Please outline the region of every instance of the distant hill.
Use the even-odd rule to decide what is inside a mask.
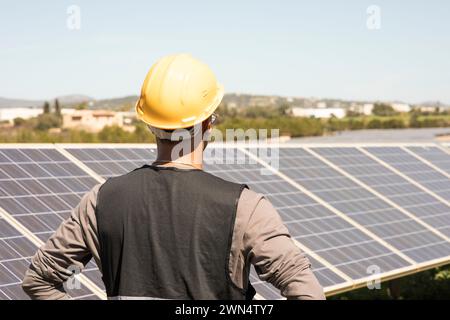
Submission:
[[[124,110],[133,108],[136,102],[139,97],[137,96],[127,96],[125,97],[115,98],[98,100],[94,101],[89,106],[90,109],[100,109],[117,110],[119,109]]]
[[[4,98],[0,97],[0,108],[9,108],[30,107],[39,107],[43,105],[44,101],[36,100],[30,100],[14,99]]]
[[[4,98],[0,97],[0,108],[8,108],[31,107],[33,108],[38,107],[42,107],[45,102],[44,100],[32,100],[16,99]],[[62,96],[47,100],[50,104],[53,104],[55,99],[58,99],[59,103],[65,107],[69,107],[77,105],[81,103],[87,103],[94,100],[94,99],[88,96],[82,95],[66,95]]]
[[[308,108],[316,106],[318,102],[324,102],[329,107],[340,107],[347,108],[353,103],[364,103],[370,101],[354,101],[337,99],[292,97],[287,97],[271,95],[255,95],[247,94],[229,93],[224,96],[222,103],[227,105],[232,108],[259,107],[269,107],[286,105],[298,107],[304,107]],[[86,95],[76,94],[71,95],[66,95],[57,97],[62,107],[75,107],[81,104],[85,103],[89,109],[129,110],[133,108],[138,97],[133,95],[122,97],[106,99],[95,99]],[[32,100],[0,98],[0,108],[27,107],[42,107],[44,100]],[[442,108],[449,108],[450,105],[435,101],[429,101],[415,105],[430,106],[438,106]],[[55,98],[47,100],[52,105]]]
[[[76,94],[72,95],[68,95],[60,96],[56,97],[61,105],[66,107],[78,105],[82,103],[88,103],[95,100],[94,99],[94,98],[84,95]],[[52,102],[51,103],[56,99],[52,99],[52,100],[48,102]]]

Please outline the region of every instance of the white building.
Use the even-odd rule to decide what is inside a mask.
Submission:
[[[318,108],[322,108],[320,109],[327,108],[327,103],[325,102],[318,102],[316,106]]]
[[[419,110],[421,112],[425,112],[432,113],[438,111],[436,112],[441,112],[441,109],[437,106],[420,106],[415,109]]]
[[[411,110],[411,106],[409,104],[399,103],[392,103],[391,105],[394,110],[398,112],[410,112]]]
[[[0,121],[7,121],[11,123],[12,124],[14,119],[16,118],[29,119],[35,117],[39,116],[38,115],[43,113],[43,109],[41,108],[0,108]]]
[[[106,110],[82,110],[66,109],[62,109],[63,123],[63,128],[85,130],[91,132],[97,132],[102,130],[106,126],[111,126],[116,125],[122,127],[124,126],[123,119],[124,118],[122,113]]]
[[[343,108],[306,108],[294,107],[293,106],[292,111],[293,116],[300,117],[305,117],[326,118],[330,118],[332,117],[341,118],[345,117],[346,113],[345,109]]]
[[[367,115],[371,115],[373,110],[374,104],[370,103],[360,104],[355,103],[350,106],[349,110],[359,114]]]

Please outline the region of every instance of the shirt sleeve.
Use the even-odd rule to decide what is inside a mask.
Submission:
[[[23,290],[33,299],[70,299],[62,284],[72,276],[74,270],[81,270],[93,256],[98,266],[100,266],[100,261],[98,253],[99,244],[96,229],[95,210],[98,190],[101,185],[97,185],[88,193],[84,196],[78,206],[72,211],[71,216],[60,225],[56,231],[38,251],[32,259],[30,266],[25,275],[22,285]]]
[[[244,230],[243,239],[243,254],[248,265],[253,264],[261,280],[266,281],[270,283],[280,290],[281,295],[289,299],[297,299],[302,300],[313,299],[317,300],[325,298],[322,288],[312,271],[309,260],[299,247],[295,244],[281,218],[276,210],[268,200],[262,196],[250,191],[257,200],[253,200],[256,204],[251,211],[247,213],[249,216],[248,223]]]

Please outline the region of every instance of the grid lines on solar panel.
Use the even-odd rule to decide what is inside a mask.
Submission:
[[[424,159],[428,161],[445,172],[450,174],[450,154],[444,151],[437,147],[423,147],[416,146],[412,147],[408,147],[406,148],[419,156]]]
[[[291,234],[297,241],[311,250],[353,279],[360,279],[368,276],[367,270],[370,266],[377,265],[384,271],[388,271],[410,265],[408,263],[386,248],[299,190],[289,184],[283,179],[277,175],[261,175],[262,165],[241,161],[245,164],[237,164],[238,160],[233,164],[220,163],[207,164],[211,160],[206,159],[206,170],[227,180],[248,184],[252,190],[264,194],[271,202],[277,210]],[[315,261],[313,265],[315,274],[323,286],[335,285],[345,281],[332,271]],[[241,151],[236,153],[236,158],[246,158]]]
[[[30,263],[30,259],[36,250],[35,246],[2,218],[0,216],[0,300],[5,300],[28,299],[21,287],[22,279]]]
[[[432,243],[443,241],[425,228],[369,191],[306,151],[300,148],[289,148],[280,150],[280,170],[295,181],[365,228],[415,261],[421,261],[417,252],[421,253],[423,247],[422,238]]]
[[[355,182],[305,150],[300,148],[289,148],[280,150],[280,167],[282,172],[359,224],[416,262],[423,262],[431,259],[443,257],[448,250],[450,244],[427,229],[359,184]],[[315,152],[330,161],[329,154],[334,152],[335,148],[310,148]],[[349,161],[342,161],[346,165]]]
[[[447,176],[436,170],[419,159],[398,147],[372,147],[367,149],[366,149],[378,158],[421,185],[431,191],[438,195],[447,201],[450,201],[450,180]]]
[[[440,217],[440,213],[431,208],[436,205],[435,199],[427,195],[404,179],[355,148],[313,148],[314,151],[363,183],[388,199],[414,216],[420,212],[425,213],[431,219]],[[419,262],[445,257],[450,254],[450,245],[444,237],[440,237],[398,210],[385,209],[374,212],[375,229],[389,238],[393,237],[391,243],[410,257]],[[412,195],[412,200],[419,196],[419,201],[410,202],[404,198]],[[436,203],[442,211],[448,210],[440,203]],[[389,223],[383,225],[383,220]],[[381,224],[376,224],[379,219]],[[427,211],[422,211],[424,207]]]
[[[26,271],[30,264],[32,257],[37,250],[37,248],[34,244],[2,218],[0,218],[0,300],[17,300],[28,299],[28,297],[22,289],[21,285]],[[89,298],[90,299],[96,299],[96,296],[89,290],[85,286],[81,285],[79,289],[75,290],[68,289],[67,292],[72,298],[79,299]]]
[[[0,149],[0,207],[13,216],[17,221],[43,241],[47,240],[61,223],[70,216],[71,211],[79,202],[82,196],[92,188],[98,182],[54,149],[37,149],[33,148],[17,149]],[[90,262],[86,267],[85,275],[97,284],[102,286],[100,275],[94,264]]]
[[[376,178],[379,183],[375,185],[395,202],[400,206],[404,208],[420,219],[447,236],[450,236],[450,206],[416,186],[387,168],[372,160],[374,168],[376,166],[380,173]],[[387,150],[376,150],[372,147],[364,149],[371,154],[381,160],[381,155]],[[384,181],[385,186],[381,185]],[[380,156],[379,158],[376,153]]]
[[[100,148],[66,148],[67,151],[96,173],[105,178],[113,177],[115,176],[124,174],[142,166],[142,165],[151,163],[156,157],[156,153],[154,148]]]

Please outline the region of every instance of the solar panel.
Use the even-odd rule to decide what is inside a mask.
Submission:
[[[36,247],[28,240],[2,218],[0,216],[0,228],[1,232],[0,237],[0,300],[5,299],[11,300],[20,299],[26,299],[27,297],[21,288],[21,283],[24,274],[30,262],[30,257],[36,252]]]
[[[394,202],[434,228],[448,237],[450,236],[450,206],[433,196],[416,185],[408,181],[380,163],[372,160],[371,164],[379,173],[372,178],[373,183],[378,190]],[[386,151],[390,151],[394,152],[394,158],[397,152],[394,148],[389,150],[372,147],[364,149],[379,159],[388,161],[393,165],[395,160],[386,155]],[[397,164],[396,167],[401,169]]]
[[[378,192],[406,211],[422,221],[446,235],[448,235],[449,226],[448,225],[450,210],[448,206],[434,198],[387,168],[361,151],[354,148],[333,148],[325,149],[320,148],[315,150],[327,159],[365,184]],[[448,251],[446,241],[441,240],[442,244],[437,246],[446,248],[444,252]],[[424,246],[423,253],[434,252],[433,247],[426,250]]]
[[[112,147],[108,148],[102,147],[104,148],[66,148],[67,151],[98,174],[104,178],[107,178],[123,174],[142,166],[142,165],[151,163],[156,157],[156,153],[154,148],[122,148]]]
[[[431,163],[448,174],[450,174],[450,154],[437,147],[429,146],[414,146],[405,148]]]
[[[54,232],[61,222],[69,217],[71,211],[79,202],[82,196],[98,182],[54,149],[45,148],[41,149],[28,148],[18,149],[6,148],[8,149],[0,149],[0,207],[8,213],[19,223],[43,241],[47,240]],[[83,274],[99,286],[102,286],[101,275],[91,261]],[[94,295],[85,288],[71,292],[73,296],[85,297],[89,295]],[[23,258],[28,258],[37,251],[36,246],[26,254]]]
[[[288,148],[280,150],[280,171],[310,191],[315,195],[364,227],[391,245],[395,240],[407,235],[411,228],[399,229],[406,222],[402,221],[398,225],[391,227],[389,222],[397,222],[390,217],[396,214],[396,210],[385,203],[380,199],[341,174],[301,148]],[[410,264],[402,258],[381,244],[367,237],[371,242],[360,239],[360,246],[353,247],[357,242],[340,244],[333,240],[330,245],[342,252],[347,250],[351,261],[359,261],[358,265],[351,270],[345,270],[354,280],[367,275],[367,270],[372,265],[378,266],[383,273]],[[320,230],[314,230],[312,234],[318,234],[323,237],[334,231],[341,231],[341,221],[335,219],[329,221],[327,226],[321,226]],[[356,256],[372,245],[378,248],[369,250],[371,254],[367,254],[364,258]],[[336,266],[337,262],[331,257],[324,257],[331,260]],[[318,220],[322,223],[327,220],[322,217]],[[321,253],[320,248],[313,251]],[[385,216],[378,215],[381,211]]]
[[[290,187],[281,178],[271,175],[261,175],[261,165],[249,163],[248,158],[241,152],[235,149],[228,149],[226,150],[221,150],[210,157],[205,157],[205,170],[224,179],[239,183],[247,183],[252,190],[263,194],[268,197],[279,213],[294,238],[304,245],[315,244],[314,236],[302,222],[302,213],[306,215],[306,219],[310,218],[319,212],[326,214],[319,206],[303,195],[300,191]],[[314,272],[322,286],[330,286],[345,282],[345,280],[341,277],[310,257]],[[288,199],[294,195],[303,203],[296,202]],[[226,163],[229,154],[233,154],[231,163]],[[240,165],[238,159],[242,159]]]
[[[401,196],[397,197],[389,190],[396,189],[397,193],[404,187],[414,187],[397,175],[393,173],[355,148],[312,148],[312,150],[344,171],[351,175],[364,184],[392,201],[394,205],[391,205],[371,192],[360,187],[356,188],[354,183],[349,186],[348,193],[340,194],[337,206],[340,210],[346,213],[412,259],[416,262],[421,262],[450,255],[450,243],[425,227],[406,214],[402,209],[409,211],[403,204],[400,210],[394,207],[400,197],[406,195],[401,191]],[[333,179],[337,173],[323,172],[323,176]],[[316,163],[321,160],[315,159]]]
[[[382,277],[388,277],[424,267],[448,262],[450,255],[450,172],[450,155],[435,146],[356,147],[292,146],[279,149],[279,172],[269,165],[263,155],[257,159],[257,150],[209,145],[205,157],[205,170],[230,181],[246,183],[254,190],[265,195],[276,208],[297,244],[306,252],[312,264],[314,273],[327,292],[335,292],[364,284],[368,277],[373,276],[373,267],[377,267]],[[44,242],[80,201],[81,197],[99,181],[100,177],[107,178],[125,173],[152,161],[157,157],[153,146],[124,145],[56,146],[30,147],[22,146],[5,148],[0,145],[0,207],[18,223]],[[0,216],[0,299],[26,298],[20,287],[23,275],[37,246],[13,224]],[[272,299],[280,298],[278,290],[259,279],[253,269],[251,280],[258,293],[265,298]],[[100,288],[104,287],[95,265],[91,260],[83,273]],[[94,299],[93,291],[84,286],[70,295],[80,299]]]
[[[419,184],[448,201],[450,200],[450,179],[444,174],[437,171],[427,164],[407,151],[397,147],[372,147],[366,149],[371,153],[384,162],[397,170]]]
[[[205,170],[217,175],[227,180],[243,183],[248,183],[259,192],[262,192],[267,195],[271,192],[279,192],[286,189],[285,193],[278,196],[273,196],[273,203],[277,208],[285,221],[288,219],[293,220],[291,215],[295,215],[299,206],[289,200],[289,192],[300,194],[298,190],[290,188],[283,180],[278,178],[277,181],[272,181],[273,176],[269,179],[261,180],[260,175],[261,166],[245,164],[241,165],[235,164],[236,157],[244,157],[242,153],[239,153],[232,149],[222,150],[217,148],[218,152],[214,156],[221,155],[224,157],[220,162],[226,162],[226,152],[232,152],[232,164],[223,163],[216,166],[212,164],[207,164],[213,160],[210,156],[205,158]],[[104,161],[109,161],[113,162],[118,160],[125,155],[129,159],[127,163],[128,168],[135,168],[155,160],[155,153],[152,149],[132,148],[117,148],[115,153],[108,152],[108,150],[100,149],[102,152],[98,159],[94,157],[99,153],[94,153],[89,149],[81,149],[65,148],[80,161],[94,171],[100,163],[104,165]],[[317,261],[311,259],[314,271],[320,282],[325,286],[330,286],[345,282],[345,280],[338,275],[327,268]],[[266,298],[280,298],[278,291],[253,275],[255,288],[259,288],[259,292]],[[104,177],[122,174],[127,172],[126,168],[110,167],[108,172],[102,171]],[[308,209],[304,209],[304,213],[310,217],[322,211],[313,205],[309,204]],[[292,221],[288,226],[291,231],[301,227],[299,221]],[[290,207],[281,207],[291,203]],[[126,161],[122,160],[122,166]],[[298,239],[300,242],[304,239]],[[337,232],[335,236],[339,236]]]

